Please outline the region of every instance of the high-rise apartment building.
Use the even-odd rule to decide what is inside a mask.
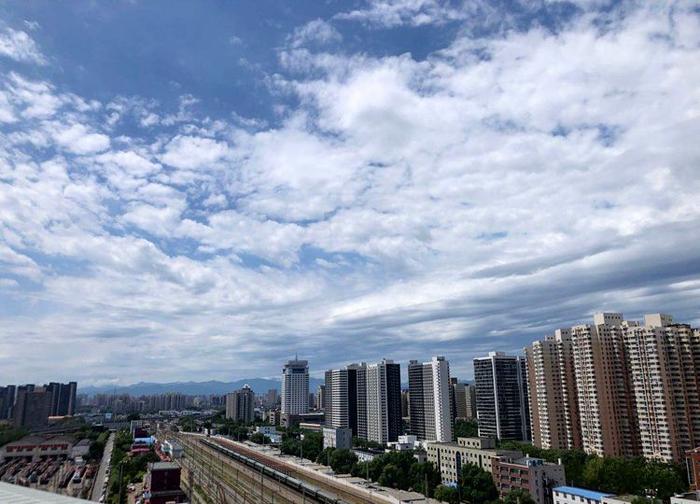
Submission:
[[[508,356],[501,352],[490,352],[488,357],[474,358],[474,372],[476,392],[477,413],[480,437],[493,437],[505,440],[529,440],[529,410],[527,396],[527,386],[525,365],[522,358],[514,356]]]
[[[238,421],[249,423],[255,421],[255,395],[251,387],[246,384],[243,388],[239,390],[226,395],[226,418]]]
[[[546,449],[572,449],[581,447],[581,438],[571,333],[571,329],[561,329],[543,340],[534,342],[524,350],[527,368],[528,390],[532,441],[535,446]]]
[[[9,385],[4,387],[0,387],[0,420],[8,420],[12,418],[12,412],[15,401],[16,389],[15,385]]]
[[[410,361],[408,366],[409,388],[409,402],[411,433],[421,439],[425,440],[445,442],[452,441],[452,420],[451,387],[449,372],[449,362],[442,356],[433,358],[430,362],[420,363],[416,361]]]
[[[476,401],[475,386],[472,384],[460,383],[458,382],[453,385],[453,393],[454,397],[456,418],[465,419],[476,419]]]
[[[51,416],[71,416],[75,414],[76,404],[77,382],[62,383],[52,382],[44,387],[51,396]]]
[[[365,373],[366,385],[367,425],[367,439],[373,441],[384,444],[388,442],[397,441],[398,437],[401,432],[401,400],[400,365],[386,359],[378,363],[367,365]]]
[[[631,379],[623,336],[623,328],[635,324],[623,321],[622,313],[599,313],[594,316],[594,325],[578,325],[571,328],[571,335],[577,395],[579,408],[582,446],[586,452],[602,456],[637,456],[640,452],[639,433]]]
[[[15,405],[13,409],[14,423],[16,427],[31,429],[47,425],[51,410],[51,402],[52,398],[51,394],[42,387],[35,388],[32,384],[31,386],[21,386],[18,391]]]
[[[289,415],[295,415],[308,413],[309,409],[309,373],[308,362],[304,360],[295,359],[290,361],[284,366],[282,375],[281,410],[282,414]]]
[[[671,316],[659,314],[645,315],[644,325],[626,324],[623,328],[624,340],[635,401],[642,455],[647,458],[679,462],[683,460],[686,452],[700,445],[700,332],[686,324],[674,324]]]
[[[325,391],[326,389],[325,384],[320,384],[322,385],[318,385],[316,393],[316,405],[317,409],[325,412],[325,407],[326,395]]]
[[[358,436],[358,399],[357,372],[360,366],[353,364],[344,369],[339,369],[326,371],[325,376],[325,400],[324,409],[326,426],[336,428],[346,428],[351,429],[353,435]]]

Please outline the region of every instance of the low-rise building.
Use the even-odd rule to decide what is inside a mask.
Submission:
[[[348,428],[329,428],[323,428],[323,448],[352,449],[352,430]]]
[[[604,499],[613,495],[592,490],[569,486],[559,486],[554,488],[553,489],[553,494],[554,504],[602,504]]]
[[[0,463],[10,458],[23,457],[30,457],[35,460],[37,460],[42,457],[68,457],[71,453],[72,448],[74,444],[74,439],[67,436],[47,436],[30,435],[15,441],[7,444],[0,449]]]
[[[494,482],[501,498],[505,497],[512,489],[521,489],[526,490],[537,504],[553,504],[553,488],[566,484],[564,465],[560,464],[549,463],[539,458],[526,457],[514,460],[507,457],[501,457],[493,461],[492,472]]]
[[[474,438],[458,438],[457,442],[430,442],[426,444],[427,460],[435,465],[440,471],[443,483],[448,484],[456,484],[463,465],[469,463],[476,465],[492,474],[492,462],[501,457],[505,457],[509,459],[517,459],[523,456],[521,451],[497,449],[495,440],[491,438]]]
[[[144,490],[145,504],[152,504],[181,503],[186,502],[186,496],[180,487],[181,468],[173,462],[156,462],[148,464],[148,471],[145,482]]]

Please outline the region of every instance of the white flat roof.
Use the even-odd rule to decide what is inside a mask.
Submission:
[[[64,496],[42,491],[19,486],[6,483],[0,482],[0,502],[3,504],[85,504],[90,501]]]

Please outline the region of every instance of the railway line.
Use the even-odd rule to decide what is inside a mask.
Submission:
[[[257,467],[230,456],[199,437],[182,435],[177,437],[185,452],[185,457],[177,461],[183,469],[183,482],[193,502],[200,502],[208,504],[298,504],[325,504],[328,502],[317,499],[310,491],[308,486],[300,489],[289,485],[265,473],[264,467]]]
[[[215,444],[229,451],[252,460],[259,464],[270,468],[306,485],[321,489],[323,496],[320,502],[329,503],[335,502],[353,504],[385,504],[397,502],[384,496],[333,478],[309,469],[305,469],[271,455],[265,454],[225,438],[216,437],[207,438],[205,442],[211,445]],[[331,500],[334,496],[336,501]]]

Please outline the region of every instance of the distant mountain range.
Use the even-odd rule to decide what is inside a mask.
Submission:
[[[187,382],[156,383],[148,382],[141,382],[124,386],[87,386],[78,388],[78,393],[91,396],[97,394],[128,394],[134,396],[170,393],[179,393],[191,395],[208,395],[213,394],[220,395],[237,390],[248,384],[256,394],[262,394],[271,389],[281,390],[281,381],[276,379],[256,378],[238,380],[231,382],[214,381],[196,382],[191,381]],[[323,384],[324,380],[310,377],[310,392],[315,392],[319,384]]]

